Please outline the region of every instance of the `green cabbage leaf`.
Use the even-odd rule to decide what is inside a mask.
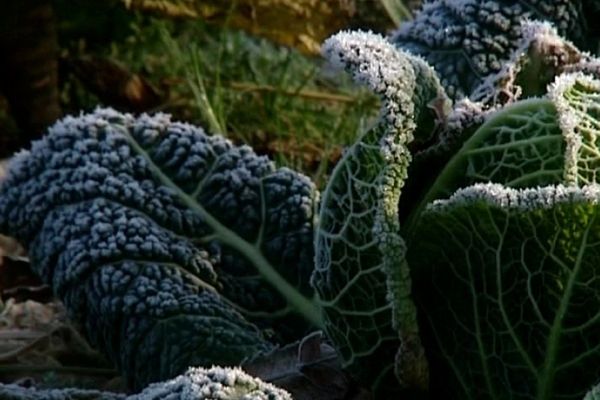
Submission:
[[[414,291],[419,308],[430,364],[433,396],[440,395],[453,399],[581,399],[600,375],[600,270],[597,265],[600,254],[600,186],[594,185],[579,187],[561,185],[530,189],[512,189],[496,184],[479,184],[460,190],[449,199],[434,202],[423,214],[411,242],[408,259],[413,271]]]
[[[600,105],[600,81],[584,73],[561,74],[550,87],[546,97],[521,100],[490,114],[485,122],[464,143],[443,168],[435,180],[412,210],[404,229],[411,231],[414,223],[426,205],[437,199],[448,197],[458,189],[477,183],[493,182],[516,188],[542,186],[562,183],[576,185],[598,182],[597,172],[600,167],[600,133],[597,116]]]
[[[127,379],[130,386],[137,388],[181,374],[191,366],[234,365],[272,349],[276,342],[285,343],[322,324],[318,307],[314,304],[309,283],[313,259],[314,208],[319,195],[309,179],[286,168],[278,169],[265,157],[257,156],[248,146],[235,146],[221,136],[207,136],[199,127],[171,121],[165,114],[134,116],[100,108],[93,113],[66,118],[56,123],[45,137],[10,162],[8,175],[0,188],[0,231],[12,234],[28,247],[32,268],[49,285],[93,345],[106,354]]]
[[[432,104],[446,99],[434,71],[420,59],[398,50],[380,36],[361,32],[347,33],[343,32],[327,40],[323,47],[324,54],[332,63],[348,71],[356,81],[367,86],[382,98],[380,120],[349,148],[337,165],[323,193],[315,246],[316,264],[312,280],[325,314],[326,332],[336,346],[346,367],[378,391],[381,386],[389,390],[398,384],[425,389],[427,385],[427,365],[419,338],[415,308],[410,297],[410,279],[407,265],[404,259],[405,245],[399,234],[398,203],[411,158],[408,146],[412,141],[427,141],[435,130],[435,116]]]

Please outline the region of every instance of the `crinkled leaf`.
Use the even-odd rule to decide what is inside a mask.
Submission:
[[[580,45],[587,32],[587,26],[581,0],[441,0],[427,1],[413,21],[405,22],[392,37],[392,41],[401,47],[424,57],[436,70],[440,75],[441,81],[451,97],[456,98],[467,96],[489,76],[498,73],[518,46],[521,38],[521,22],[527,19],[549,21],[557,27],[559,33]]]
[[[526,21],[521,24],[522,37],[507,61],[503,63],[499,71],[486,77],[471,93],[469,98],[465,98],[457,102],[452,110],[441,115],[447,115],[435,138],[434,142],[422,149],[417,149],[414,162],[411,167],[407,184],[401,205],[401,218],[405,217],[413,208],[418,199],[424,195],[435,180],[444,181],[448,176],[438,179],[445,166],[482,124],[489,118],[494,118],[494,112],[521,99],[545,95],[549,84],[559,75],[566,70],[577,69],[589,64],[593,60],[579,51],[573,44],[559,36],[555,29],[548,22]],[[506,143],[507,137],[502,120],[496,120],[495,124],[489,128],[485,134],[490,137],[479,137],[466,146],[480,145],[488,140],[493,148],[495,143]],[[528,118],[538,118],[547,119],[543,109],[537,116],[535,110],[525,109],[526,118],[517,118],[524,123],[519,136],[525,136],[532,122],[524,122]],[[523,157],[518,156],[517,164],[538,164],[540,155],[534,153],[531,160],[527,160],[527,155],[523,153]],[[478,175],[485,180],[489,171],[480,171],[476,169],[454,177],[461,180],[464,176]],[[468,155],[461,153],[454,160],[461,164],[472,161]],[[504,173],[507,169],[494,165],[489,168]],[[517,166],[511,174],[518,175],[521,168]],[[536,126],[532,136],[538,135],[540,126]],[[509,121],[512,130],[519,121]],[[510,113],[521,112],[521,108],[514,108]],[[446,173],[458,166],[454,164],[451,169],[445,169]],[[520,145],[515,143],[512,148],[519,149]],[[513,150],[509,158],[516,157]],[[523,182],[528,180],[532,177],[524,177]],[[494,148],[493,153],[502,150]],[[495,158],[504,156],[496,154]],[[469,154],[474,149],[468,149]],[[543,176],[548,171],[542,171]],[[485,154],[491,150],[484,150]]]
[[[236,147],[220,136],[211,137],[192,125],[171,122],[167,115],[133,117],[110,110],[98,110],[92,114],[64,119],[49,130],[49,134],[15,159],[0,190],[0,231],[11,233],[28,246],[32,267],[66,304],[70,317],[81,324],[91,343],[106,353],[135,387],[179,374],[192,365],[232,364],[271,348],[251,321],[265,328],[283,326],[295,327],[297,336],[307,325],[288,313],[295,310],[319,325],[319,314],[302,292],[310,293],[307,276],[312,267],[313,205],[317,195],[310,180],[285,168],[277,170],[266,158],[257,156],[246,146]]]
[[[598,172],[600,168],[600,80],[591,77],[580,73],[564,74],[557,79],[550,90],[549,95],[559,112],[559,122],[564,135],[566,144],[564,180],[570,184],[582,185],[592,183],[597,183],[600,179]]]
[[[505,108],[491,116],[462,146],[447,163],[425,193],[419,205],[413,209],[406,228],[411,229],[415,219],[426,205],[433,200],[450,196],[456,189],[478,182],[493,182],[517,186],[537,185],[560,182],[563,174],[565,145],[558,122],[557,113],[551,101],[544,99],[534,99],[518,102]]]
[[[533,189],[509,189],[500,185],[486,184],[460,190],[448,200],[436,202],[423,213],[410,246],[408,257],[413,273],[414,291],[422,318],[431,369],[433,396],[456,399],[581,399],[600,375],[600,272],[597,267],[600,254],[600,186],[587,186],[583,188],[556,186]]]
[[[212,366],[212,368],[190,368],[184,373],[170,380],[151,384],[140,393],[128,396],[121,394],[91,390],[68,388],[70,389],[53,389],[37,390],[33,388],[27,388],[16,385],[0,385],[0,397],[4,400],[168,400],[292,400],[292,396],[288,392],[247,374],[239,368],[225,368]]]
[[[580,185],[599,182],[600,155],[600,81],[579,73],[561,75],[549,89],[549,98],[531,99],[521,101],[506,107],[490,116],[486,122],[469,138],[446,165],[412,214],[407,229],[411,229],[414,222],[425,205],[434,200],[448,196],[458,189],[479,182],[493,182],[512,187],[529,187],[563,183]]]
[[[503,105],[509,104],[519,99],[545,95],[547,87],[556,77],[565,71],[572,68],[588,59],[588,55],[580,52],[572,43],[560,36],[550,23],[526,20],[520,25],[521,35],[516,48],[510,53],[510,57],[504,62],[498,72],[485,77],[479,85],[473,89],[469,97],[470,100],[478,102],[487,108],[497,108]]]
[[[126,400],[160,400],[167,399],[200,400],[293,400],[291,395],[286,391],[247,374],[239,368],[225,368],[212,366],[212,368],[191,368],[181,375],[169,381],[152,384],[136,395],[129,396]]]
[[[405,246],[399,234],[398,201],[411,157],[407,147],[415,135],[418,140],[428,140],[433,130],[434,112],[426,107],[435,101],[444,99],[441,87],[433,71],[421,60],[397,50],[381,37],[360,32],[344,33],[332,37],[324,44],[323,52],[335,65],[345,68],[357,80],[382,97],[382,108],[379,122],[348,149],[334,170],[323,196],[316,239],[316,267],[312,280],[325,311],[327,335],[333,340],[346,366],[366,382],[391,393],[398,384],[388,380],[394,374],[404,385],[427,387],[427,371],[418,333],[415,310],[410,295],[410,279],[404,258]]]

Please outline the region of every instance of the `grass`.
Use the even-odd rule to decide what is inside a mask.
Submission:
[[[288,48],[226,28],[207,27],[200,22],[171,22],[139,17],[133,21],[132,34],[124,42],[112,44],[110,56],[126,64],[134,71],[141,71],[168,94],[167,100],[159,109],[172,113],[175,117],[201,125],[208,131],[225,135],[235,142],[250,144],[258,153],[270,155],[278,165],[284,165],[307,173],[318,185],[322,185],[344,146],[350,145],[368,121],[377,114],[378,105],[374,97],[354,85],[343,73],[329,70],[320,58],[310,58]]]

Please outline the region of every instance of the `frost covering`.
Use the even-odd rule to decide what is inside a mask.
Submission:
[[[316,243],[316,270],[312,278],[325,311],[327,332],[338,348],[347,367],[366,382],[371,382],[377,398],[401,398],[389,377],[394,367],[394,378],[406,387],[429,387],[429,398],[472,399],[581,399],[600,375],[597,333],[600,329],[597,263],[600,258],[598,169],[598,106],[600,86],[595,78],[581,73],[563,73],[591,63],[571,44],[561,39],[547,23],[529,23],[521,54],[502,51],[513,63],[488,78],[478,94],[480,102],[482,121],[472,123],[453,155],[441,167],[441,174],[426,184],[423,196],[405,204],[412,206],[402,232],[407,242],[401,239],[397,204],[411,158],[412,140],[429,145],[437,126],[423,123],[424,114],[431,121],[445,116],[445,106],[435,76],[422,60],[394,48],[381,37],[359,32],[337,34],[323,46],[324,55],[383,98],[379,122],[344,154],[324,192]],[[539,79],[531,92],[545,95],[520,101],[517,78],[526,79],[549,67],[551,73]],[[504,87],[511,91],[509,101],[485,101],[485,96],[496,97]],[[433,202],[473,183],[490,181],[496,183],[459,190],[450,200]],[[394,348],[398,348],[393,368],[387,361]],[[418,313],[410,297],[417,299]],[[478,2],[485,8],[492,2]],[[467,9],[474,1],[461,4]],[[554,85],[545,85],[557,76]],[[459,2],[443,2],[458,7]]]
[[[597,335],[600,331],[599,226],[600,199],[598,145],[598,108],[600,85],[596,79],[580,73],[560,75],[548,89],[548,97],[520,101],[493,114],[464,144],[434,183],[424,202],[434,201],[422,210],[416,209],[417,218],[407,235],[414,288],[432,380],[438,385],[430,395],[456,399],[581,399],[600,375],[600,358]],[[462,186],[485,181],[497,183],[477,184],[457,191],[447,200],[436,200]]]
[[[107,110],[58,122],[47,137],[13,161],[9,178],[0,189],[0,231],[15,235],[29,247],[33,266],[65,303],[94,345],[108,354],[134,387],[180,375],[189,366],[259,362],[247,370],[287,387],[301,398],[364,398],[366,386],[376,399],[577,400],[597,398],[600,375],[600,96],[600,61],[572,44],[594,42],[595,28],[585,24],[600,12],[599,0],[429,0],[414,21],[405,23],[390,41],[368,32],[342,32],[323,44],[324,57],[382,98],[379,118],[343,155],[323,193],[317,226],[314,221],[317,192],[307,178],[286,169],[275,169],[268,160],[186,124],[173,123],[165,115],[134,117]],[[148,388],[141,395],[176,398],[192,388],[235,381],[230,373],[191,373]],[[295,339],[309,328],[322,328],[335,349],[322,355],[313,341],[275,351],[276,344]],[[437,76],[426,60],[435,65],[445,85],[458,100],[453,109]],[[306,282],[314,260],[314,271],[310,279],[315,295]]]
[[[549,89],[549,95],[559,113],[559,124],[565,138],[566,146],[564,180],[571,184],[586,184],[600,181],[600,177],[596,175],[600,164],[600,134],[598,127],[597,110],[600,106],[600,81],[582,73],[561,75]]]
[[[498,73],[520,43],[522,37],[521,22],[525,20],[542,20],[552,22],[561,35],[581,45],[587,28],[581,0],[427,0],[413,21],[405,22],[392,36],[391,41],[404,49],[424,57],[436,70],[449,95],[454,98],[461,98],[469,95],[486,77]]]
[[[208,369],[202,368],[191,368],[185,373],[169,381],[152,384],[145,389],[141,393],[129,396],[92,390],[66,389],[37,390],[20,387],[16,385],[0,385],[0,397],[5,400],[292,400],[291,395],[283,390],[250,376],[238,368],[213,367]]]
[[[591,384],[600,377],[600,353],[597,340],[600,329],[600,274],[597,266],[600,255],[600,187],[596,185],[577,187],[553,186],[525,189],[509,189],[497,184],[486,184],[460,190],[448,200],[436,202],[425,211],[411,245],[409,260],[414,272],[415,293],[428,327],[424,330],[436,345],[429,348],[432,377],[440,385],[432,390],[432,396],[441,395],[450,399],[582,399]]]
[[[292,396],[285,391],[248,375],[238,368],[228,368],[214,367],[209,369],[199,368],[191,368],[183,375],[169,381],[151,385],[137,395],[129,396],[126,400],[165,400],[169,399],[188,400],[292,400]]]
[[[10,233],[29,246],[32,266],[66,305],[71,318],[81,325],[90,342],[108,355],[135,388],[183,373],[190,366],[219,364],[235,365],[246,358],[273,347],[262,336],[259,328],[290,327],[289,331],[281,330],[283,338],[292,331],[297,335],[309,327],[303,319],[285,312],[295,310],[318,326],[318,314],[303,293],[310,293],[307,280],[312,266],[313,208],[317,193],[308,178],[286,169],[276,169],[266,158],[256,156],[249,147],[236,147],[222,137],[211,137],[192,125],[171,122],[166,115],[134,117],[106,109],[78,117],[68,117],[54,125],[45,138],[34,143],[31,151],[22,153],[10,164],[9,175],[0,188],[0,231]]]
[[[390,393],[400,380],[401,385],[424,389],[427,385],[427,366],[421,346],[416,323],[416,311],[410,299],[410,280],[404,259],[405,245],[399,234],[398,201],[411,157],[407,145],[414,140],[427,141],[433,133],[435,116],[431,105],[445,101],[444,93],[433,71],[421,60],[396,49],[380,36],[362,32],[343,32],[325,41],[322,52],[335,65],[348,71],[356,81],[365,85],[382,98],[380,121],[348,149],[336,167],[323,195],[316,241],[316,265],[312,280],[317,290],[327,318],[326,332],[336,345],[346,365],[366,382],[379,384]]]
[[[427,203],[449,196],[457,189],[480,182],[493,182],[520,188],[559,184],[580,185],[600,182],[598,171],[600,167],[600,135],[596,111],[600,105],[600,81],[581,72],[561,74],[548,88],[547,97],[527,99],[517,102],[488,115],[487,121],[474,132],[453,155],[438,175],[413,212],[417,216]],[[407,223],[412,230],[414,219]]]

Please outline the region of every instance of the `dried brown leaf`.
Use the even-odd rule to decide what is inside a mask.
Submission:
[[[10,382],[31,379],[35,381],[46,381],[50,373],[53,380],[50,385],[61,386],[85,383],[97,388],[104,388],[104,385],[111,382],[117,374],[103,357],[93,349],[68,322],[65,310],[59,302],[53,302],[44,304],[32,301],[17,302],[10,298],[0,314],[0,382]],[[114,389],[120,386],[111,383]]]
[[[295,400],[368,400],[372,397],[366,390],[360,389],[348,374],[342,369],[340,361],[334,349],[326,343],[321,333],[317,332],[307,336],[303,340],[286,346],[248,362],[243,367],[248,373],[285,389],[290,392]]]
[[[94,94],[104,103],[113,107],[127,111],[142,112],[158,107],[163,102],[163,95],[144,77],[131,71],[124,65],[112,59],[94,56],[84,56],[67,58],[62,60],[66,68],[84,85],[86,89]]]

